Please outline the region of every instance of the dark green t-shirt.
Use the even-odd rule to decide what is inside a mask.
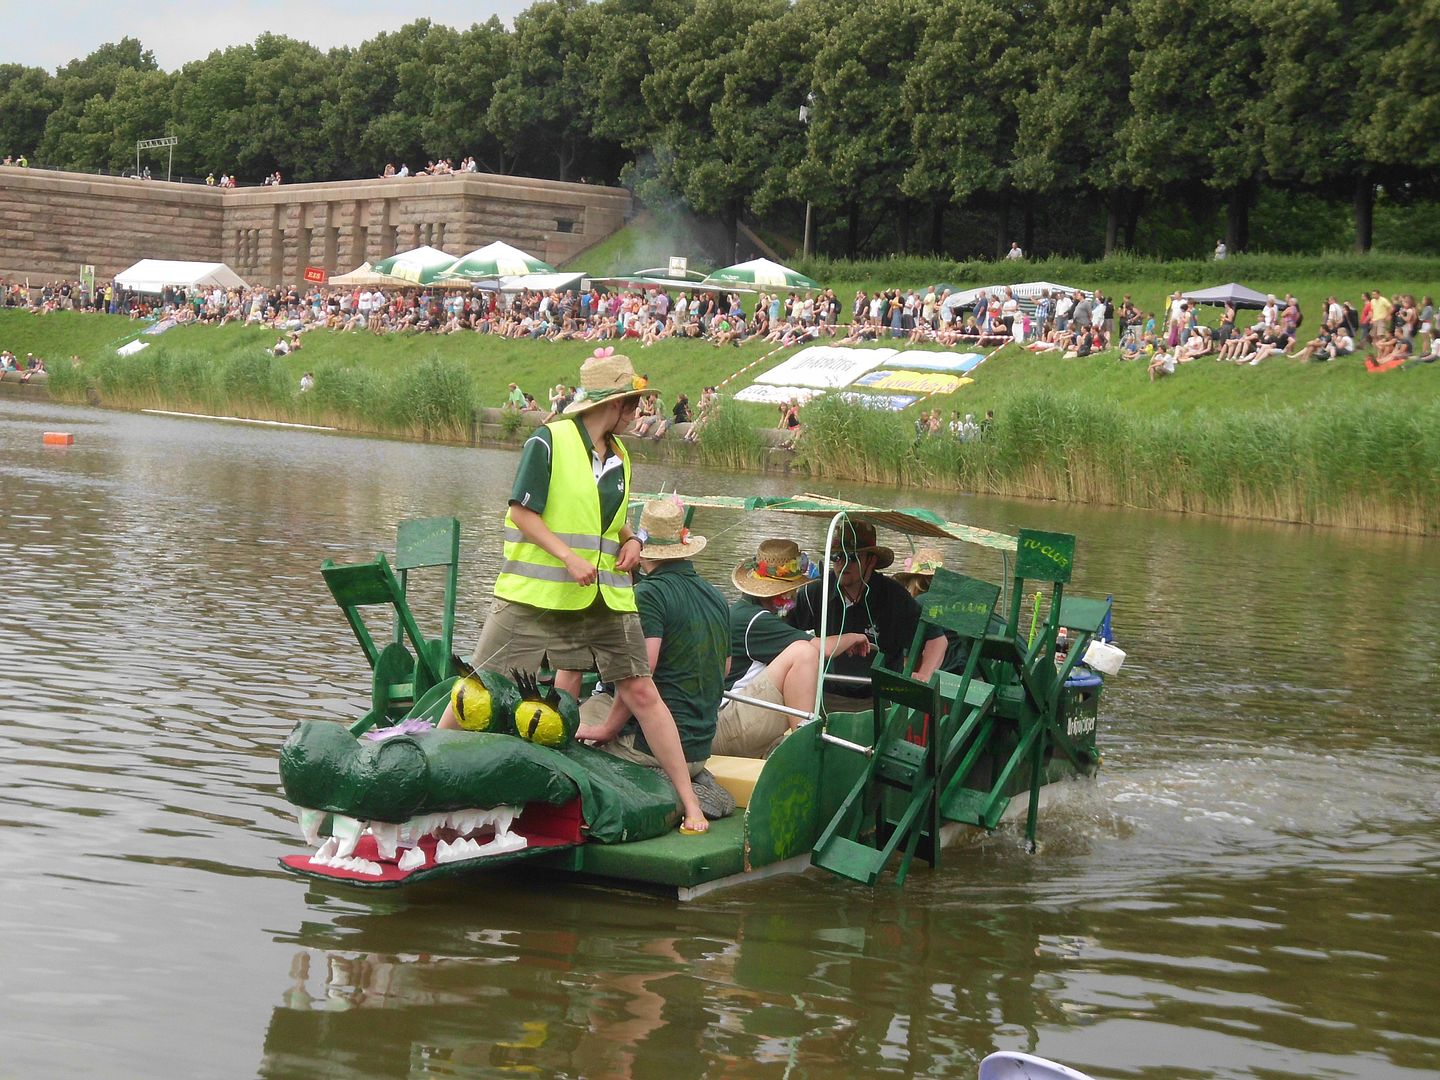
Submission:
[[[753,664],[768,664],[795,641],[809,640],[811,635],[788,624],[768,609],[758,605],[748,598],[742,598],[730,606],[730,648],[731,668],[725,682],[725,689],[732,689],[749,671]]]
[[[509,501],[542,514],[548,500],[553,454],[551,426],[540,426],[524,444]],[[618,454],[605,461],[596,478],[600,499],[603,527],[609,526],[617,511],[622,511],[627,499],[623,479],[623,464]],[[588,430],[577,416],[555,422],[575,424],[595,468],[595,449]]]
[[[661,638],[661,647],[653,677],[659,692],[674,717],[687,761],[694,762],[708,759],[716,728],[716,715],[722,699],[724,672],[729,643],[729,614],[721,592],[698,576],[690,560],[665,561],[636,582],[635,596],[645,638]],[[650,752],[636,721],[632,720],[639,750]]]

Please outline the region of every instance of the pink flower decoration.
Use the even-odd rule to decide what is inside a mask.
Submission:
[[[614,347],[603,347],[595,349],[593,354],[594,358],[606,358],[614,354]]]

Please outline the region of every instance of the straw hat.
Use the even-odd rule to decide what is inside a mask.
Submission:
[[[767,539],[760,543],[755,558],[741,563],[732,573],[732,582],[741,593],[750,596],[766,598],[782,595],[800,588],[817,575],[811,571],[819,571],[811,563],[808,556],[793,541],[781,539]]]
[[[643,558],[654,561],[660,561],[692,558],[706,547],[708,541],[705,537],[693,534],[684,526],[685,508],[679,500],[669,498],[644,503],[638,529],[647,535],[643,545]]]
[[[616,354],[611,347],[595,349],[594,354],[585,360],[580,370],[579,389],[575,399],[565,410],[566,415],[577,414],[599,405],[643,392],[635,387],[636,377],[631,360],[622,354]]]
[[[834,554],[856,555],[873,554],[877,557],[876,570],[884,570],[894,562],[894,553],[891,548],[878,545],[874,526],[867,522],[851,519],[847,519],[837,534],[839,542]]]
[[[934,548],[923,547],[917,549],[891,576],[905,584],[907,579],[918,577],[933,577],[935,571],[943,566],[943,557],[941,552]]]

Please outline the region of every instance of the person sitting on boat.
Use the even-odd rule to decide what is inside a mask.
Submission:
[[[641,541],[640,565],[643,575],[633,588],[648,661],[661,700],[674,718],[688,772],[706,818],[728,817],[736,805],[705,768],[716,732],[716,716],[721,703],[729,653],[729,622],[727,602],[715,587],[699,576],[690,560],[704,549],[708,540],[684,527],[685,510],[676,497],[648,502],[642,509],[637,535]],[[627,702],[603,691],[583,702],[577,736],[624,760],[659,769],[645,730],[634,724]]]
[[[915,633],[921,614],[918,603],[900,583],[879,573],[894,563],[894,550],[877,544],[874,525],[853,519],[845,521],[835,534],[837,546],[832,556],[833,570],[825,634],[863,632],[882,654],[886,666],[899,671]],[[788,621],[798,628],[821,632],[822,582],[817,580],[800,589]],[[946,653],[946,637],[939,627],[930,627],[912,675],[924,682],[938,669]],[[843,682],[826,692],[826,708],[852,710],[871,693],[868,684]],[[870,663],[865,657],[838,655],[831,666],[833,674],[868,677]]]
[[[754,558],[741,563],[732,573],[732,583],[743,596],[729,607],[730,661],[725,690],[808,714],[814,710],[821,639],[782,620],[793,606],[793,593],[815,579],[819,570],[793,540],[768,539],[761,542]],[[719,708],[713,752],[718,755],[766,758],[803,717],[727,698]],[[871,651],[869,639],[862,633],[842,634],[831,643],[831,652],[853,650],[862,657]]]
[[[581,671],[594,669],[636,719],[652,754],[676,790],[689,831],[709,828],[695,791],[674,717],[656,690],[630,573],[638,564],[643,540],[631,531],[626,520],[630,472],[629,455],[616,433],[631,422],[639,393],[631,360],[605,347],[586,360],[580,369],[580,391],[559,420],[538,429],[524,444],[505,520],[504,560],[494,586],[495,599],[470,663],[475,668],[507,675],[515,669],[533,673],[548,664],[557,670],[555,686],[579,697]],[[440,727],[459,727],[453,708],[446,708]]]

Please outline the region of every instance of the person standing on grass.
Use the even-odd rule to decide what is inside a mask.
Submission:
[[[630,456],[616,434],[632,420],[639,394],[631,361],[608,347],[597,350],[580,368],[580,392],[559,420],[538,430],[524,444],[505,520],[504,560],[494,586],[495,599],[472,658],[471,667],[508,675],[512,669],[534,672],[548,665],[556,671],[555,685],[579,698],[582,671],[594,670],[635,718],[652,755],[676,791],[683,810],[683,829],[703,833],[709,826],[696,795],[675,720],[656,689],[630,574],[639,564],[646,537],[631,530],[626,519],[630,482]],[[447,708],[439,726],[448,729],[460,726],[452,706]]]

